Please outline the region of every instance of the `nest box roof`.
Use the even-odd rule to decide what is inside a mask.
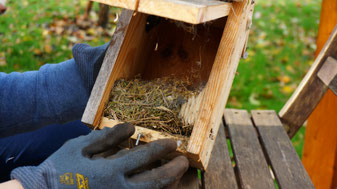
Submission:
[[[201,0],[93,0],[95,1],[112,6],[114,6],[133,10],[144,13],[158,16],[176,20],[185,22],[193,24],[197,24],[202,23],[224,17],[228,15],[231,8],[231,3],[221,1],[217,0],[207,0],[209,1]]]

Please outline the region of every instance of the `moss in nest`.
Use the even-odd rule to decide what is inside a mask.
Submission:
[[[108,104],[104,112],[104,116],[116,120],[123,122],[128,122],[134,125],[168,133],[174,135],[176,134],[186,136],[190,136],[192,131],[193,126],[183,122],[179,117],[179,113],[182,105],[192,96],[197,96],[201,90],[191,88],[191,83],[187,80],[178,80],[170,77],[160,78],[149,81],[141,80],[138,76],[135,79],[127,80],[122,79],[115,82],[114,87],[111,92]]]

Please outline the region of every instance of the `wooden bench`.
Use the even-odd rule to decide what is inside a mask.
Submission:
[[[202,181],[198,177],[197,170],[191,169],[184,177],[181,182],[180,188],[249,188],[253,189],[274,188],[315,188],[295,150],[290,140],[306,120],[317,105],[329,87],[337,96],[337,26],[336,26],[329,39],[302,81],[292,96],[278,114],[273,110],[255,110],[251,111],[251,115],[245,110],[226,109],[223,116],[223,122],[220,127],[211,156],[207,171],[201,174]]]
[[[182,180],[179,188],[208,188],[212,189],[221,188],[245,188],[258,189],[281,188],[315,188],[304,168],[276,112],[272,110],[256,110],[252,111],[250,116],[246,110],[226,109],[224,115],[224,119],[217,136],[207,171],[201,174],[201,181],[196,170],[191,168]]]
[[[142,12],[125,11],[120,20],[98,77],[82,120],[86,124],[98,128],[109,126],[104,120],[102,112],[114,82],[119,77],[133,77],[139,69],[135,66],[139,63],[149,63],[149,61],[138,61],[144,58],[143,45],[148,43],[152,36],[146,32],[148,14],[157,15],[157,10],[145,5],[150,2],[154,3],[154,7],[161,7],[155,3],[166,5],[173,3],[175,6],[164,6],[164,10],[177,7],[188,10],[195,10],[183,16],[174,17],[174,9],[168,12],[164,11],[161,16],[195,24],[222,17],[228,14],[226,24],[219,27],[223,30],[222,38],[217,38],[220,44],[218,48],[209,53],[213,59],[205,57],[203,61],[210,61],[210,66],[214,62],[208,80],[207,88],[209,93],[202,98],[198,115],[200,124],[195,124],[186,155],[190,158],[191,165],[208,171],[198,173],[198,169],[192,168],[183,176],[178,188],[249,188],[253,189],[274,188],[314,188],[313,184],[305,170],[290,140],[307,119],[328,88],[332,89],[337,95],[337,30],[336,28],[298,88],[278,115],[273,111],[252,111],[251,115],[245,110],[224,109],[239,59],[245,50],[245,44],[248,36],[254,5],[254,0],[244,0],[240,3],[229,4],[224,2],[207,1],[208,3],[196,6],[195,3],[200,4],[200,0],[191,0],[186,5],[186,0],[150,0],[127,1],[109,0],[97,0],[114,6],[113,2],[124,2],[119,6]],[[216,7],[221,7],[221,14],[210,14],[215,17],[206,16]],[[179,66],[174,71],[181,71],[185,63],[181,60],[172,63]],[[157,33],[165,34],[164,38],[169,38],[167,34],[159,27]],[[178,36],[173,35],[172,41],[182,41]],[[191,53],[200,52],[200,48],[192,48]],[[216,96],[216,99],[209,100],[208,96]],[[168,69],[157,69],[162,72],[166,73]],[[217,22],[212,23],[218,29]],[[221,122],[221,115],[224,110],[223,119]],[[233,11],[227,10],[230,5]],[[194,43],[190,47],[198,47]],[[203,40],[198,41],[203,44]]]

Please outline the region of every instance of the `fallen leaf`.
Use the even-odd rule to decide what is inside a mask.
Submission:
[[[288,94],[289,94],[293,92],[295,90],[290,86],[284,86],[281,91],[283,92],[281,93]]]

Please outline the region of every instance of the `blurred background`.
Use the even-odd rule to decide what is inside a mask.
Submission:
[[[276,1],[268,0],[261,1],[257,0],[248,47],[248,58],[241,60],[228,103],[227,107],[246,109],[269,109],[280,110],[297,86],[314,60],[315,44],[318,29],[321,4],[321,0],[280,0]],[[6,72],[36,70],[45,63],[57,63],[72,58],[71,49],[75,43],[86,43],[95,46],[108,42],[114,31],[120,9],[98,5],[98,3],[88,4],[87,0],[23,0],[17,1],[11,0],[6,3],[8,8],[6,14],[0,16],[0,72]],[[292,140],[300,157],[302,157],[305,127],[303,127]]]

